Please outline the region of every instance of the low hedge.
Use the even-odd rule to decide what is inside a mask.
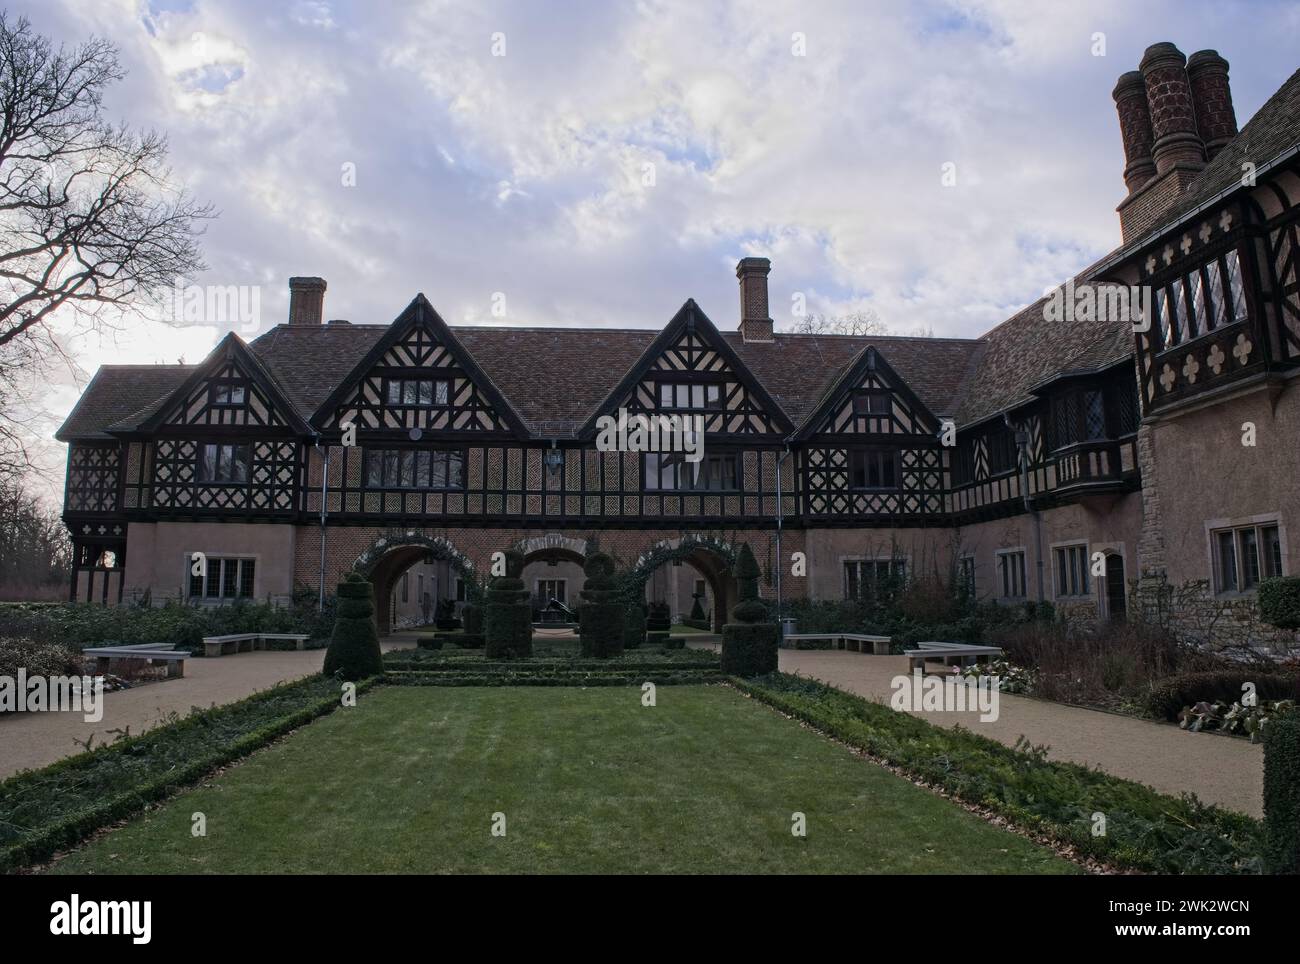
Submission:
[[[658,685],[700,685],[721,682],[727,678],[717,670],[676,671],[670,670],[652,670],[645,673],[635,673],[620,671],[568,672],[537,672],[514,665],[510,670],[492,673],[466,672],[435,673],[425,672],[391,672],[386,677],[386,682],[397,685],[422,686],[544,686],[566,687],[639,686],[647,682]]]
[[[425,636],[417,638],[417,644],[418,648],[426,650],[441,650],[444,640],[438,636]]]
[[[1038,832],[1075,848],[1080,855],[1098,858],[1118,866],[1162,873],[1259,873],[1262,867],[1263,824],[1247,816],[1201,804],[1189,795],[1177,800],[1140,784],[1076,764],[1046,760],[1045,748],[1009,747],[961,728],[948,729],[807,679],[778,673],[751,680],[731,680],[739,690],[960,799],[992,810],[1022,829]],[[1092,836],[1092,814],[1105,814],[1106,835]]]
[[[1264,744],[1264,800],[1266,836],[1264,869],[1271,874],[1300,874],[1300,717],[1272,719],[1267,726]]]
[[[151,804],[340,706],[340,682],[316,675],[293,683],[281,685],[232,704],[197,712],[183,719],[69,758],[38,770],[23,772],[0,782],[0,873],[40,862],[76,844],[98,830],[139,813]],[[378,678],[357,682],[357,692],[367,690]]]
[[[721,668],[718,658],[697,663],[673,660],[651,660],[643,658],[638,660],[594,660],[509,662],[499,661],[468,662],[462,661],[391,661],[386,664],[387,672],[474,673],[514,672],[632,672],[717,670]]]
[[[1262,700],[1295,699],[1300,697],[1300,677],[1294,677],[1241,670],[1224,670],[1182,674],[1166,678],[1153,685],[1147,694],[1146,707],[1151,716],[1175,722],[1182,710],[1201,701],[1230,703],[1240,701],[1243,694],[1243,685],[1248,682],[1255,684],[1257,697]]]

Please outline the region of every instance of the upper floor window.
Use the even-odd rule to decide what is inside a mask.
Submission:
[[[1088,596],[1091,592],[1087,545],[1082,544],[1054,548],[1054,559],[1056,571],[1056,593],[1057,597]]]
[[[366,484],[368,488],[407,489],[458,489],[464,487],[464,453],[459,451],[401,450],[372,450],[366,450]]]
[[[224,381],[214,383],[210,390],[210,403],[215,406],[240,406],[244,404],[246,399],[246,386],[239,382]]]
[[[1225,325],[1247,319],[1247,304],[1239,255],[1234,249],[1157,288],[1154,298],[1154,326],[1159,332],[1166,348],[1192,340]]]
[[[861,391],[853,396],[853,411],[855,415],[884,415],[889,414],[891,407],[891,398],[887,391]]]
[[[988,460],[990,474],[996,474],[1016,469],[1018,465],[1018,448],[1014,432],[1007,427],[993,432],[987,436]]]
[[[450,381],[445,379],[391,378],[386,381],[386,403],[391,406],[435,407],[449,405]]]
[[[1086,389],[1065,393],[1053,399],[1051,411],[1053,448],[1060,448],[1080,442],[1103,439],[1107,437],[1104,397],[1101,389]]]
[[[686,461],[684,453],[647,453],[645,457],[645,487],[649,490],[717,491],[733,491],[739,489],[738,462],[736,455],[709,455],[694,463]]]
[[[248,482],[249,464],[249,446],[233,444],[204,444],[198,468],[198,477],[200,482],[215,483],[244,483]]]
[[[700,383],[658,382],[658,399],[659,409],[705,410],[722,408],[722,385],[718,383]]]
[[[850,453],[852,487],[856,489],[894,489],[899,487],[898,455],[896,450],[880,448],[855,450]]]
[[[969,439],[959,439],[957,443],[952,450],[950,461],[951,481],[954,486],[967,484],[974,481],[975,477],[973,448]]]
[[[1211,534],[1216,587],[1217,592],[1252,591],[1261,579],[1282,575],[1282,554],[1279,526],[1276,522],[1214,530]]]

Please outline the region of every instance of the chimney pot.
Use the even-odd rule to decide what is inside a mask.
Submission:
[[[1192,54],[1187,63],[1187,71],[1191,88],[1198,131],[1204,143],[1207,159],[1211,161],[1238,132],[1228,77],[1229,63],[1214,50],[1203,50]]]
[[[738,262],[736,273],[740,287],[741,315],[739,328],[743,342],[773,342],[773,323],[769,313],[768,286],[767,277],[770,272],[771,263],[769,259],[757,257],[745,257]]]
[[[299,276],[289,278],[290,299],[288,324],[296,326],[320,326],[323,321],[323,300],[327,282],[323,278]]]
[[[1197,129],[1191,86],[1186,69],[1186,58],[1173,43],[1163,42],[1148,47],[1139,66],[1145,85],[1154,138],[1153,153],[1157,174],[1163,174],[1176,166],[1203,167],[1205,160],[1204,147]]]
[[[1151,119],[1144,78],[1140,71],[1128,71],[1119,78],[1112,95],[1118,112],[1122,139],[1126,160],[1124,178],[1130,194],[1138,189],[1155,175],[1156,169],[1152,156],[1153,136]]]

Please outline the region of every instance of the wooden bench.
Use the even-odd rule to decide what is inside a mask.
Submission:
[[[244,633],[209,637],[203,638],[204,652],[205,656],[212,657],[241,652],[249,652],[266,649],[269,641],[276,640],[294,640],[296,650],[304,650],[308,634]]]
[[[858,652],[867,652],[866,644],[870,644],[873,655],[888,655],[891,637],[862,634],[837,632],[835,633],[821,633],[787,634],[784,640],[825,640],[829,642],[830,648]]]
[[[83,655],[93,657],[96,662],[96,672],[101,675],[110,672],[114,661],[150,665],[157,659],[167,663],[167,678],[181,678],[184,674],[184,662],[191,654],[187,651],[169,650],[165,648],[167,644],[142,644],[138,646],[100,647],[83,649]]]
[[[991,657],[1002,655],[1002,649],[998,647],[969,644],[929,641],[916,643],[916,648],[904,651],[904,655],[909,658],[909,672],[918,669],[924,672],[926,659],[941,659],[945,665],[956,665],[967,666],[975,664],[982,656],[985,662]]]

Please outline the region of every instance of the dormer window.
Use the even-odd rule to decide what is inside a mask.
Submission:
[[[441,407],[449,404],[450,382],[444,379],[391,378],[387,380],[386,397],[387,404],[391,406],[416,407]]]
[[[878,391],[862,391],[853,396],[853,409],[854,415],[862,416],[873,415],[888,415],[891,408],[891,400],[888,392]]]
[[[698,410],[722,409],[722,385],[718,383],[696,383],[660,382],[658,386],[659,409]]]

